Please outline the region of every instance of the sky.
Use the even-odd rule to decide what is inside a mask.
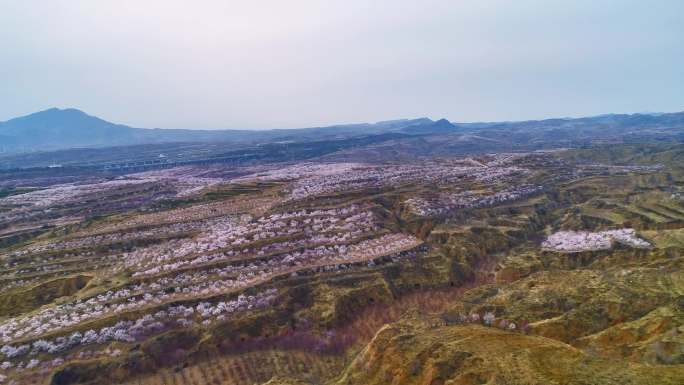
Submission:
[[[76,108],[110,121],[138,127],[234,129],[292,128],[415,117],[446,118],[453,121],[494,121],[594,115],[606,113],[671,112],[684,110],[684,0],[343,0],[339,1],[259,0],[237,1],[115,0],[0,0],[0,121],[53,107]]]

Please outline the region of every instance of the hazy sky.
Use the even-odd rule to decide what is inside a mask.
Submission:
[[[74,107],[108,120],[140,127],[191,128],[287,128],[424,116],[461,121],[505,120],[588,115],[611,112],[684,111],[684,0],[641,0],[536,0],[380,0],[305,1],[289,0],[209,1],[81,0],[0,0],[0,121],[50,107]]]

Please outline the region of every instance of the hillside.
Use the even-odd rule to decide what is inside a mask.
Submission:
[[[169,384],[365,384],[679,384],[684,378],[683,330],[684,172],[681,162],[682,144],[604,146],[553,152],[503,153],[373,163],[312,161],[245,165],[192,165],[111,176],[81,168],[76,176],[56,168],[7,173],[0,192],[0,325],[2,363],[0,374],[21,384],[50,383],[57,385],[100,383],[105,372],[110,383],[141,385]],[[303,144],[302,152],[318,150]]]

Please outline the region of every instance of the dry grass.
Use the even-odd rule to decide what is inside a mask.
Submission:
[[[265,350],[236,355],[209,357],[199,364],[189,366],[185,368],[173,368],[160,370],[156,374],[125,383],[127,385],[247,385],[265,382],[275,376],[282,376],[300,378],[312,383],[321,383],[329,380],[338,374],[343,368],[345,361],[345,356],[323,355],[302,351],[289,351]]]

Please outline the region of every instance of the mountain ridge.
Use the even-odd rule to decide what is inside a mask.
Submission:
[[[221,130],[145,128],[139,128],[107,121],[74,108],[51,108],[42,111],[0,122],[0,151],[7,153],[15,153],[58,150],[77,148],[90,148],[131,145],[185,142],[230,142],[254,144],[265,141],[326,139],[336,137],[344,137],[391,132],[405,132],[410,127],[421,132],[430,132],[433,124],[437,130],[457,129],[444,119],[437,122],[427,118],[389,120],[380,122],[291,129],[252,130],[226,129]]]
[[[213,130],[195,129],[139,128],[107,121],[74,108],[52,108],[0,122],[0,153],[13,154],[85,148],[100,148],[149,144],[178,143],[227,143],[246,145],[291,141],[334,140],[389,133],[398,133],[412,135],[450,135],[476,131],[490,137],[500,139],[507,137],[525,141],[525,136],[534,133],[545,138],[559,136],[568,137],[589,132],[596,137],[644,132],[654,130],[660,133],[684,129],[684,112],[664,113],[607,114],[576,118],[554,118],[539,120],[492,122],[474,122],[470,123],[452,122],[446,119],[433,120],[427,117],[379,121],[374,123],[359,123],[303,128],[258,130],[230,129]]]

